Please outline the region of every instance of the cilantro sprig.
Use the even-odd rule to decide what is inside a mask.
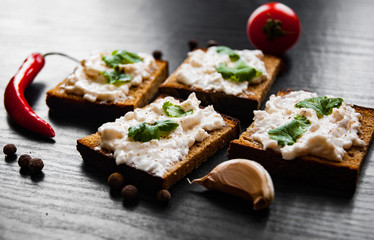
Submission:
[[[161,136],[166,136],[172,131],[176,129],[179,125],[179,124],[174,121],[170,120],[166,120],[164,121],[157,121],[153,124],[149,124],[144,122],[136,126],[130,127],[128,130],[128,137],[133,139],[135,141],[143,142],[147,142],[153,139],[160,139]]]
[[[129,82],[132,80],[132,76],[127,74],[120,70],[119,69],[118,67],[115,67],[113,71],[104,71],[100,73],[105,79],[108,84],[112,84],[118,86]]]
[[[253,78],[262,76],[262,72],[255,69],[247,65],[244,61],[240,61],[232,68],[228,67],[226,63],[221,63],[215,67],[217,72],[220,73],[225,80],[229,80],[234,82],[238,82],[251,81]]]
[[[241,57],[230,48],[225,46],[217,46],[216,48],[216,52],[219,54],[225,54],[229,55],[230,60],[233,62],[235,62],[239,60],[240,58]]]
[[[321,96],[323,97],[310,98],[299,102],[295,105],[295,107],[300,108],[309,108],[315,110],[317,114],[318,118],[320,118],[324,115],[330,115],[332,112],[333,108],[338,108],[342,105],[343,99],[341,98],[329,98],[325,96]]]
[[[270,138],[276,140],[280,146],[284,147],[286,145],[293,145],[300,136],[307,131],[307,130],[310,126],[311,125],[309,120],[305,117],[304,116],[296,115],[294,119],[290,122],[277,128],[273,129],[269,131],[268,132]]]
[[[193,113],[193,110],[188,111],[184,111],[180,106],[173,104],[168,101],[164,103],[162,107],[167,116],[172,117],[181,117],[189,115]]]
[[[112,68],[116,67],[121,64],[125,64],[134,63],[142,61],[142,58],[140,57],[135,53],[130,52],[123,50],[122,51],[114,50],[111,55],[107,55],[102,57],[102,59],[108,67],[112,67]]]

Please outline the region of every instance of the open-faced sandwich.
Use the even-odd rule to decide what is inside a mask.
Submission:
[[[197,97],[201,100],[203,105],[213,105],[217,111],[234,116],[247,116],[252,114],[252,111],[258,109],[266,96],[274,81],[280,69],[281,63],[281,59],[277,57],[269,55],[263,55],[260,50],[233,50],[224,46],[214,46],[207,49],[197,49],[189,53],[188,57],[176,71],[161,85],[160,90],[162,92],[176,97],[185,99],[191,92],[195,92]]]
[[[72,73],[62,82],[54,88],[47,92],[47,104],[50,108],[52,112],[89,117],[93,117],[108,120],[113,120],[138,107],[141,107],[150,102],[157,92],[159,85],[168,77],[168,62],[159,60],[155,60],[153,56],[143,53],[134,53],[123,50],[122,51],[104,52],[97,52],[81,62]]]
[[[374,109],[348,105],[343,99],[326,96],[319,97],[316,93],[304,91],[281,91],[276,95],[272,95],[266,105],[265,111],[254,111],[254,121],[238,140],[232,141],[228,150],[229,158],[245,158],[252,159],[262,164],[271,174],[294,179],[299,179],[342,190],[350,194],[355,191],[359,172],[368,148],[372,140],[374,128]]]
[[[151,104],[127,113],[122,117],[113,122],[105,123],[99,128],[97,133],[78,140],[77,148],[86,163],[91,164],[106,172],[122,172],[128,182],[138,187],[152,191],[169,188],[179,180],[230,142],[239,136],[240,130],[239,121],[233,118],[222,115],[216,112],[212,106],[203,108],[199,107],[200,102],[193,93],[183,102],[172,97],[160,97]]]

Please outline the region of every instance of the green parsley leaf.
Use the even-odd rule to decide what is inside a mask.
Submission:
[[[319,97],[306,99],[297,103],[294,107],[303,108],[310,108],[316,111],[318,118],[320,118],[324,115],[329,115],[332,113],[332,109],[334,108],[338,108],[342,105],[343,99],[341,98],[329,98],[325,96],[321,97]]]
[[[134,63],[142,61],[142,58],[140,57],[135,53],[129,52],[124,50],[120,51],[116,50],[112,52],[112,55],[103,56],[102,59],[108,67],[112,67],[113,68],[121,64],[125,64]]]
[[[229,55],[231,61],[234,62],[238,61],[240,58],[241,57],[230,48],[225,46],[217,46],[216,48],[216,52],[219,54],[225,54]]]
[[[119,86],[120,85],[124,84],[131,81],[132,80],[132,76],[124,73],[125,72],[120,71],[118,67],[115,67],[113,71],[104,71],[100,73],[103,77],[104,76],[107,82],[107,83]]]
[[[247,65],[244,61],[239,61],[234,68],[229,68],[226,63],[221,63],[215,67],[217,72],[220,73],[225,80],[229,80],[234,82],[238,82],[251,81],[253,78],[262,76],[262,72],[255,69]]]
[[[147,142],[153,139],[159,139],[160,137],[160,132],[159,128],[153,125],[150,125],[144,122],[134,127],[130,127],[128,131],[128,137],[132,137],[134,141]]]
[[[170,132],[176,129],[176,128],[180,125],[174,121],[170,120],[166,120],[162,121],[159,121],[161,122],[157,121],[153,124],[158,127],[160,131],[165,132]]]
[[[136,126],[130,127],[128,130],[128,137],[133,139],[135,141],[143,142],[147,142],[153,139],[160,139],[161,136],[166,136],[172,131],[176,129],[179,125],[179,124],[171,120],[166,120],[164,121],[156,122],[152,125],[144,122]]]
[[[180,106],[176,105],[173,104],[168,101],[164,103],[162,107],[167,116],[172,117],[181,117],[189,115],[193,113],[193,110],[192,110],[185,112]]]
[[[307,130],[310,126],[310,122],[306,117],[298,115],[296,115],[294,119],[290,122],[277,128],[273,129],[268,132],[270,138],[276,140],[280,146],[284,147],[286,145],[293,145],[300,136],[307,131]]]

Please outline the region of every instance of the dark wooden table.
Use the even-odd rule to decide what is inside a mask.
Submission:
[[[20,129],[8,117],[4,107],[0,107],[0,147],[10,142],[18,146],[18,156],[27,153],[44,160],[45,166],[42,176],[36,177],[20,173],[16,160],[7,158],[1,152],[0,171],[0,239],[230,239],[372,239],[374,235],[374,164],[373,147],[370,149],[361,173],[356,194],[348,198],[327,189],[274,178],[276,200],[267,211],[253,212],[249,203],[227,195],[209,191],[197,185],[190,185],[184,179],[171,189],[173,198],[171,204],[165,208],[159,206],[152,196],[142,195],[140,201],[134,206],[123,205],[121,197],[110,194],[106,182],[106,176],[85,165],[75,148],[77,139],[95,132],[98,126],[93,123],[76,119],[56,119],[49,115],[45,100],[45,92],[54,86],[73,70],[75,62],[59,57],[49,57],[44,68],[27,91],[27,98],[37,114],[51,123],[56,132],[54,140],[46,140]],[[2,0],[0,6],[0,102],[3,102],[3,93],[7,83],[27,55],[34,52],[60,51],[81,59],[94,50],[126,49],[151,53],[154,49],[161,49],[172,73],[184,59],[188,50],[187,39],[196,38],[203,47],[210,38],[235,49],[253,48],[248,41],[245,30],[247,19],[252,11],[265,1],[180,1],[145,1],[96,1]],[[305,89],[341,97],[349,102],[368,107],[374,107],[374,13],[374,1],[321,1],[285,1],[299,16],[302,26],[302,33],[297,45],[283,57],[287,66],[286,70],[271,89],[271,94],[286,88]],[[219,163],[227,159],[225,148],[187,177],[194,178],[203,176]],[[250,121],[244,121],[243,127],[247,127]]]

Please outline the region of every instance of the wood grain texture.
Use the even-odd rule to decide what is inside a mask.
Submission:
[[[204,190],[201,186],[188,184],[184,179],[171,188],[172,202],[168,207],[162,209],[155,201],[154,196],[142,195],[139,203],[134,206],[124,205],[118,195],[111,195],[105,182],[107,176],[84,165],[79,154],[75,149],[76,140],[95,132],[98,126],[95,122],[49,116],[45,100],[45,92],[64,79],[75,67],[75,62],[55,56],[46,58],[46,65],[27,91],[27,98],[38,115],[50,122],[56,133],[54,140],[46,140],[22,130],[9,119],[3,106],[0,106],[0,147],[10,142],[18,146],[18,156],[25,153],[42,158],[45,164],[42,176],[34,177],[20,173],[17,162],[1,153],[0,172],[0,239],[223,239],[233,238],[274,239],[371,239],[374,235],[374,181],[373,148],[370,149],[361,173],[356,194],[350,198],[345,198],[334,192],[322,188],[275,178],[275,201],[267,211],[253,212],[248,202],[220,193]],[[265,1],[230,1],[134,0],[92,1],[2,0],[0,10],[0,52],[1,56],[0,89],[2,94],[7,83],[29,53],[38,52],[60,51],[81,59],[93,51],[103,49],[125,49],[150,53],[157,48],[162,50],[172,73],[185,58],[188,50],[187,42],[188,38],[196,38],[204,48],[208,39],[215,39],[218,43],[238,49],[252,48],[245,33],[246,22],[250,13]],[[304,89],[341,97],[347,101],[361,106],[374,107],[374,68],[374,30],[372,26],[374,19],[374,3],[368,0],[350,1],[283,1],[295,10],[301,20],[302,34],[296,46],[283,57],[287,67],[271,89],[271,94],[285,88]],[[194,178],[203,176],[219,163],[227,159],[226,150],[222,150],[187,177]],[[250,121],[243,121],[244,130]],[[0,103],[4,95],[0,94]]]

